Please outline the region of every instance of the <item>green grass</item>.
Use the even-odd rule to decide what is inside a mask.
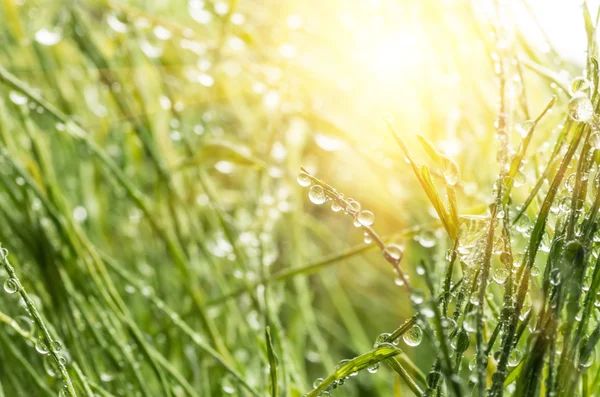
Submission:
[[[510,23],[514,9],[481,9],[481,2],[412,1],[379,14],[376,2],[349,7],[347,1],[253,2],[55,2],[0,0],[0,232],[3,292],[0,303],[0,396],[351,396],[594,396],[600,394],[600,364],[595,347],[600,338],[600,268],[598,231],[600,202],[600,131],[595,10],[582,7],[589,52],[584,69],[552,50],[542,51]],[[417,47],[408,47],[396,71],[354,42],[373,33],[366,27],[377,13],[386,27],[409,29],[418,20]]]

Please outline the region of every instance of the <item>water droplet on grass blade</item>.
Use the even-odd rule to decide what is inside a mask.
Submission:
[[[6,280],[4,284],[4,288],[5,292],[9,294],[13,294],[19,291],[20,287],[19,281],[16,279],[11,277]]]
[[[403,252],[402,254],[402,250],[398,245],[394,244],[389,244],[391,245],[388,245],[384,248],[383,253],[385,259],[392,263],[399,263],[402,258]]]
[[[589,96],[590,92],[591,92],[592,84],[589,80],[582,76],[578,76],[573,79],[569,88],[570,95],[574,96],[578,94],[581,95]]]
[[[367,367],[368,372],[371,373],[376,373],[378,370],[380,365],[379,362],[377,362]]]
[[[308,174],[302,171],[298,175],[297,180],[300,186],[305,187],[307,187],[311,185],[312,183],[312,181]]]
[[[364,235],[364,241],[366,244],[370,244],[372,242],[372,238],[370,234],[367,232],[365,232]]]
[[[600,149],[600,133],[596,132],[595,132],[589,137],[590,145],[595,149]]]
[[[315,185],[310,188],[309,194],[309,198],[314,204],[318,204],[319,205],[325,203],[327,200],[327,196],[324,190],[321,186],[317,185]]]
[[[35,347],[36,351],[40,354],[45,355],[49,353],[49,350],[47,346],[42,339],[37,339],[35,343]]]
[[[374,214],[370,211],[366,210],[360,212],[357,218],[358,222],[362,225],[365,226],[369,226],[373,224],[375,218]]]
[[[347,213],[351,214],[352,215],[359,213],[361,209],[361,204],[357,201],[351,198],[348,198],[347,202],[348,204]]]
[[[577,93],[577,94],[573,96],[569,103],[568,108],[568,113],[571,118],[575,121],[580,122],[587,122],[591,120],[593,116],[593,106],[591,100],[585,95],[581,93]]]
[[[509,275],[510,274],[508,270],[504,268],[498,268],[494,273],[493,277],[494,281],[500,285],[503,285],[506,281],[508,279]]]
[[[422,329],[417,325],[413,325],[410,329],[403,334],[402,338],[405,343],[410,346],[417,346],[421,343],[422,339],[423,333]]]
[[[314,380],[313,384],[313,388],[317,388],[322,384],[324,379],[322,378],[318,378]]]
[[[554,286],[556,286],[560,284],[561,277],[560,270],[557,268],[555,268],[550,271],[549,280],[550,284]]]
[[[444,159],[444,162],[442,172],[445,180],[448,185],[453,186],[457,184],[459,179],[459,171],[457,166],[454,162],[449,159]]]

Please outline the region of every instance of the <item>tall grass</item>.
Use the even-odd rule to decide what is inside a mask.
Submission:
[[[481,11],[481,2],[409,1],[399,15],[432,27],[421,44],[437,56],[427,60],[403,70],[418,77],[378,84],[370,64],[342,53],[360,51],[344,39],[360,29],[345,26],[353,17],[369,19],[372,5],[349,6],[347,2],[191,2],[183,4],[128,2],[22,2],[0,0],[0,254],[4,291],[0,303],[0,396],[358,396],[592,396],[600,394],[600,368],[595,347],[600,337],[600,264],[598,244],[600,136],[596,20],[585,4],[582,8],[589,53],[583,69],[552,50],[543,51],[511,25],[511,9],[501,3]]]

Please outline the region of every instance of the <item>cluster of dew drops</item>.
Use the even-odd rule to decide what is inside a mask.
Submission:
[[[345,213],[354,217],[354,225],[357,227],[369,227],[374,224],[375,216],[371,211],[365,210],[361,210],[361,203],[351,198],[349,198],[343,201],[347,204],[345,209],[336,199],[331,199],[332,202],[331,207],[332,211],[338,212],[344,209]],[[326,203],[330,198],[325,190],[322,186],[313,183],[313,179],[305,172],[301,171],[297,178],[298,183],[303,187],[310,187],[308,196],[311,202],[318,205]],[[417,346],[421,343],[423,336],[423,331],[417,324],[413,324],[411,328],[402,335],[402,339],[406,345],[413,347]],[[383,254],[386,260],[396,264],[399,263],[403,255],[401,247],[395,244],[387,244],[383,249]],[[330,391],[344,384],[346,379],[357,375],[358,371],[350,373],[347,377],[335,380],[327,389],[319,393],[319,396],[326,397],[330,396]],[[383,333],[377,337],[374,347],[374,349],[385,343],[389,343],[391,334],[387,333]],[[376,373],[380,367],[378,362],[367,367],[368,373]],[[365,231],[364,236],[364,241],[368,244],[372,242],[373,238],[370,232]],[[317,378],[313,383],[313,386],[316,390],[322,383],[324,378]],[[398,285],[403,285],[405,279],[397,278],[395,282]],[[337,368],[339,368],[350,360],[345,359],[339,362]],[[399,339],[395,339],[390,341],[394,345],[399,345]],[[335,193],[339,199],[343,199],[342,193]]]
[[[68,361],[65,355],[59,354],[62,349],[62,343],[58,340],[53,340],[49,347],[41,337],[35,340],[34,345],[35,351],[44,357],[44,367],[48,375],[52,377],[60,376],[60,374],[52,356],[51,352],[54,353],[62,366],[66,365]],[[33,323],[30,318],[31,312],[28,316],[20,316],[15,319],[11,325],[14,328],[16,328],[29,335],[33,335]],[[21,291],[22,287],[18,279],[11,276],[6,279],[3,285],[4,290],[7,294],[12,295]],[[0,248],[0,262],[7,268],[11,267],[8,261],[8,250],[5,248]],[[68,391],[66,385],[59,390],[58,397],[68,396]],[[29,312],[28,306],[24,304],[25,309]]]
[[[375,216],[370,210],[362,210],[360,203],[352,198],[345,199],[342,193],[336,193],[338,200],[330,198],[325,190],[322,186],[313,183],[313,179],[306,172],[302,171],[298,174],[297,180],[300,186],[305,187],[310,187],[308,196],[311,202],[318,205],[322,205],[331,199],[331,210],[335,212],[339,212],[343,209],[346,213],[354,217],[354,226],[370,228],[374,224]],[[395,244],[387,244],[383,249],[383,254],[386,259],[393,264],[398,264],[402,258],[403,254],[401,247]],[[364,232],[364,241],[367,245],[373,242],[373,234],[370,230]],[[346,205],[345,209],[338,201],[343,201]]]

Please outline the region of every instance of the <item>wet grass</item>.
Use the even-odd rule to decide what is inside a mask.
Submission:
[[[112,2],[26,4],[0,0],[0,240],[4,293],[0,300],[0,396],[330,396],[592,396],[600,394],[600,376],[596,345],[600,337],[600,266],[598,236],[600,140],[597,49],[593,19],[583,6],[589,52],[585,68],[569,63],[552,50],[540,51],[518,33],[509,46],[507,28],[496,19],[481,19],[474,4],[439,5],[438,1],[417,2],[441,27],[449,48],[466,37],[482,68],[465,70],[462,57],[452,52],[429,77],[456,72],[462,92],[440,89],[424,105],[428,124],[418,130],[408,116],[363,115],[348,109],[346,99],[362,103],[362,96],[338,95],[337,82],[329,83],[332,67],[317,59],[294,61],[282,55],[277,1],[257,5],[217,2],[191,2],[188,7],[154,4],[143,7]],[[298,31],[296,38],[316,42],[309,29]],[[449,139],[461,149],[453,154]],[[564,74],[576,77],[569,85]]]

